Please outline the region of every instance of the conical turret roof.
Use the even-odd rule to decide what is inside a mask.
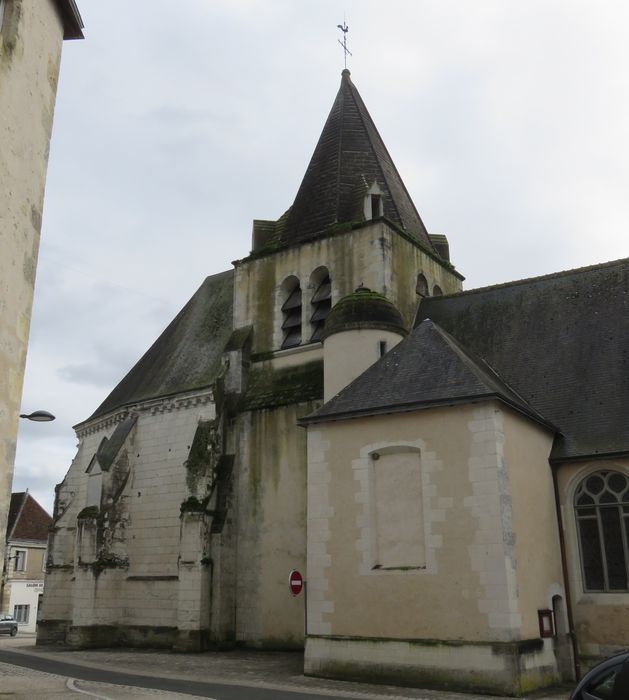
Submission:
[[[364,198],[372,185],[376,182],[382,197],[383,216],[430,250],[434,249],[424,225],[380,136],[350,76],[350,71],[346,69],[342,72],[341,85],[294,202],[279,232],[277,243],[288,245],[304,242],[324,235],[334,224],[364,222]]]

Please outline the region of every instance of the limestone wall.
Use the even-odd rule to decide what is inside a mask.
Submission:
[[[359,376],[382,357],[380,344],[384,343],[384,352],[388,352],[402,340],[402,336],[395,332],[370,329],[354,329],[335,334],[327,338],[324,343],[324,401],[328,401]]]
[[[170,628],[170,636],[162,641],[169,646],[183,618],[185,628],[193,615],[197,626],[209,623],[198,614],[203,603],[180,595],[180,563],[192,563],[200,577],[207,540],[198,539],[193,553],[189,556],[181,537],[181,505],[191,495],[202,497],[206,489],[205,474],[191,474],[186,464],[199,421],[212,421],[216,416],[211,392],[197,392],[132,407],[139,417],[109,472],[103,475],[102,513],[108,513],[104,526],[88,509],[88,469],[103,437],[110,437],[120,418],[126,417],[126,412],[81,426],[79,449],[67,475],[58,488],[54,527],[49,547],[49,562],[43,608],[40,639],[45,641],[55,636],[60,625],[66,628],[73,643],[83,645],[138,641],[130,637],[129,629],[158,631]],[[185,587],[191,585],[188,576]],[[209,590],[203,593],[209,600]]]
[[[431,670],[430,663],[422,670],[425,683],[433,670],[444,684],[437,667],[449,664],[459,685],[466,681],[483,644],[504,645],[504,655],[484,665],[488,675],[476,687],[510,692],[548,683],[558,676],[552,644],[538,639],[537,608],[545,606],[550,592],[561,581],[557,532],[550,514],[547,493],[538,504],[533,500],[539,476],[542,489],[548,488],[548,456],[552,437],[494,402],[443,408],[315,425],[308,428],[308,636],[306,667],[310,672],[335,675],[337,641],[347,639],[360,643],[378,639],[380,669],[392,671],[396,660],[385,640],[464,646],[455,663],[452,649],[433,650],[442,660]],[[396,540],[386,528],[398,528],[398,540],[406,544],[381,556],[378,549]],[[521,528],[527,513],[539,519],[529,537]],[[383,488],[378,483],[381,462],[391,474]],[[409,654],[414,667],[429,658],[423,651]],[[367,659],[352,643],[347,659]],[[380,509],[378,499],[391,498],[391,507]],[[541,561],[530,570],[530,563],[540,549]],[[352,664],[341,664],[350,676]],[[412,477],[412,483],[394,483]],[[416,521],[415,531],[407,524]]]
[[[553,596],[560,596],[564,613],[566,600],[561,565],[559,536],[551,468],[548,461],[553,439],[551,432],[513,412],[506,411],[502,413],[503,453],[506,469],[506,480],[502,486],[505,518],[510,514],[514,536],[511,552],[517,567],[518,594],[521,618],[520,633],[524,639],[539,637],[538,609],[553,609]]]
[[[306,431],[296,425],[297,418],[314,411],[314,404],[307,403],[252,412],[242,415],[238,420],[237,476],[237,519],[238,525],[236,585],[236,639],[247,644],[277,648],[302,648],[304,636],[304,597],[294,598],[290,595],[288,585],[289,572],[295,568],[305,575],[306,541]]]
[[[6,521],[10,496],[18,418],[22,389],[41,225],[46,172],[60,61],[63,29],[52,0],[11,0],[6,2],[0,37],[0,189],[0,345],[0,560],[3,559]]]
[[[303,343],[307,342],[312,332],[309,321],[311,313],[310,301],[317,288],[321,267],[326,268],[332,281],[332,305],[361,284],[385,295],[401,312],[406,324],[410,329],[417,304],[416,281],[420,271],[427,279],[431,290],[437,283],[446,294],[461,290],[461,282],[452,272],[384,223],[379,222],[265,256],[237,263],[234,291],[234,324],[236,328],[254,324],[253,352],[257,353],[280,349],[282,339],[282,283],[291,276],[299,280],[303,296],[302,333]]]

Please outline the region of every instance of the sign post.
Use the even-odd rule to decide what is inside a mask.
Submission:
[[[303,577],[298,570],[291,570],[289,574],[289,588],[290,594],[294,597],[299,596],[303,589],[304,593],[304,636],[307,637],[307,606],[306,583],[303,579]]]

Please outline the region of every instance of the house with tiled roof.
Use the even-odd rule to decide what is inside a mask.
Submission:
[[[292,206],[275,221],[254,220],[251,251],[228,271],[206,278],[194,296],[89,418],[77,425],[78,453],[57,490],[39,639],[84,647],[122,644],[196,650],[237,645],[281,649],[304,649],[306,674],[516,695],[564,679],[626,643],[629,626],[629,445],[624,423],[629,402],[628,343],[629,259],[465,292],[446,237],[427,230],[347,70],[342,71],[341,84]],[[296,570],[307,580],[307,599],[287,582]]]
[[[12,494],[9,512],[5,556],[0,597],[2,614],[11,615],[17,620],[20,631],[35,632],[39,605],[44,587],[44,578],[49,528],[52,523],[52,518],[27,491]]]

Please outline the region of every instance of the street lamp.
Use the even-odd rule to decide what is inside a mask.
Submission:
[[[20,414],[20,418],[27,419],[36,422],[47,422],[55,420],[55,416],[49,412],[44,410],[38,410],[30,414]]]

